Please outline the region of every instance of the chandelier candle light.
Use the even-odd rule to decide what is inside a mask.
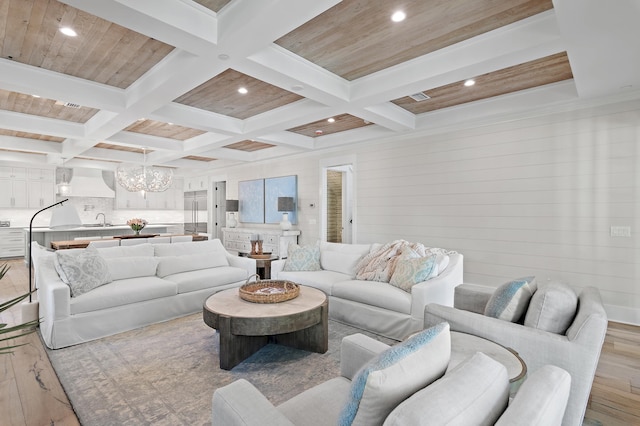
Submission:
[[[131,228],[135,233],[135,235],[140,235],[140,231],[149,223],[144,219],[136,218],[134,218],[127,221],[127,225],[131,227]]]

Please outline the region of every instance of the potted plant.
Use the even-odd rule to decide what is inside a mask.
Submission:
[[[34,332],[40,320],[35,320],[9,327],[4,323],[0,323],[0,342],[7,341],[22,337]],[[23,301],[28,297],[30,293],[27,293],[0,304],[0,313]],[[25,345],[23,344],[25,343],[3,347],[0,347],[0,354],[13,353],[12,349]],[[5,263],[0,269],[0,281],[10,268],[10,266]]]

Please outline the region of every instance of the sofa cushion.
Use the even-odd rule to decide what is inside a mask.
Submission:
[[[319,245],[309,246],[300,246],[294,243],[290,243],[288,249],[288,257],[283,268],[284,271],[317,271],[321,269],[320,264],[320,250]]]
[[[512,322],[516,322],[520,320],[526,311],[532,296],[536,289],[535,277],[525,277],[510,281],[501,285],[494,291],[485,308],[484,315]]]
[[[320,270],[318,271],[282,271],[278,273],[277,279],[289,280],[299,284],[313,287],[322,291],[327,295],[331,295],[334,283],[343,281],[347,281],[351,279],[349,275],[338,272],[325,270]]]
[[[406,314],[410,314],[411,310],[411,294],[387,283],[356,280],[335,282],[331,290],[331,296],[382,308],[392,311]]]
[[[166,256],[158,257],[159,261],[157,269],[157,274],[160,278],[183,272],[198,270],[202,269],[215,268],[229,265],[227,258],[225,253],[218,251],[207,251],[199,253],[188,254],[177,256]]]
[[[444,322],[416,334],[404,341],[387,349],[362,368],[353,379],[350,396],[340,416],[339,425],[361,425],[365,426],[382,424],[384,420],[398,404],[417,391],[432,383],[443,375],[448,365],[451,351],[449,325]]]
[[[526,326],[531,327],[558,334],[564,334],[573,321],[577,310],[578,300],[576,293],[566,284],[559,282],[551,282],[546,284],[536,291],[532,298],[526,313],[524,324]]]
[[[351,381],[344,377],[339,376],[329,380],[318,385],[310,388],[279,405],[277,409],[283,414],[295,425],[315,426],[316,425],[338,425],[338,419],[343,405],[349,394],[351,385]]]
[[[149,256],[154,256],[154,252],[153,245],[147,243],[131,246],[123,246],[105,247],[97,249],[101,256],[105,258],[126,257]]]
[[[106,261],[98,252],[95,248],[89,247],[78,252],[67,252],[63,250],[56,251],[56,255],[54,261],[54,266],[62,281],[66,283],[70,288],[70,293],[71,297],[77,297],[96,288],[112,281]]]
[[[79,297],[73,298],[70,305],[70,312],[72,315],[77,314],[122,306],[123,305],[131,304],[164,297],[175,296],[177,292],[175,283],[153,276],[118,280],[97,288]]]
[[[226,254],[226,252],[219,239],[212,239],[214,240],[209,240],[193,242],[182,242],[167,244],[153,244],[152,246],[154,250],[155,256],[178,256],[190,254],[197,254],[205,252],[222,252]]]
[[[223,266],[219,267],[190,271],[169,275],[163,278],[176,284],[178,294],[224,286],[246,280],[247,276],[247,271],[243,269],[229,266]]]
[[[109,272],[113,280],[117,280],[147,276],[156,276],[156,270],[159,260],[153,256],[134,256],[130,257],[121,257],[105,258]]]
[[[473,356],[460,364],[441,378],[423,389],[418,391],[396,407],[387,418],[385,425],[393,426],[425,424],[423,420],[428,419],[428,424],[438,426],[443,425],[493,425],[502,413],[507,405],[509,393],[509,384],[506,369],[503,365],[482,353],[478,352]]]
[[[320,248],[320,262],[322,270],[327,270],[344,273],[353,278],[356,274],[357,270],[356,268],[360,260],[370,251],[371,245],[367,244],[350,244],[322,242]]]
[[[405,291],[410,292],[413,285],[427,280],[434,277],[437,270],[436,255],[430,255],[425,257],[421,257],[411,249],[407,247],[403,251],[396,263],[395,269],[389,283]]]

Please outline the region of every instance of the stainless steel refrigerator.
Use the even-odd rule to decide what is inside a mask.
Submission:
[[[208,207],[207,198],[207,191],[192,191],[184,193],[184,227],[185,233],[190,233],[194,234],[207,232],[207,211]]]

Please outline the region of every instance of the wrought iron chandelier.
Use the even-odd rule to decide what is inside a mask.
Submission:
[[[144,195],[147,192],[162,192],[168,189],[172,183],[173,175],[173,170],[170,168],[165,168],[146,165],[146,149],[143,149],[143,165],[131,165],[121,164],[117,167],[116,174],[116,179],[118,184],[130,192],[142,192]]]

